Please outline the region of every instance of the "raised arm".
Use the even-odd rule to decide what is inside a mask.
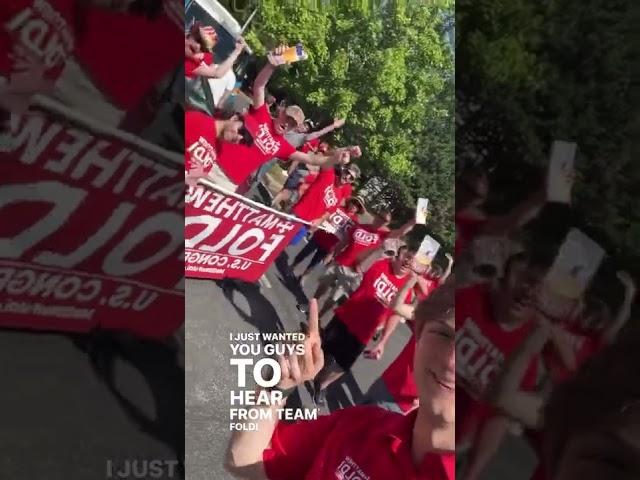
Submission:
[[[277,408],[282,406],[283,400],[274,405],[256,407],[262,410],[270,410],[270,413],[260,417],[258,421],[250,420],[238,421],[245,424],[256,423],[258,428],[248,431],[234,431],[229,442],[226,461],[226,469],[237,478],[260,479],[267,479],[263,461],[263,453],[270,445],[272,437],[278,423]],[[283,397],[305,382],[314,378],[324,365],[324,357],[321,347],[317,300],[311,299],[310,306],[308,333],[304,342],[304,355],[279,356],[278,361],[281,368],[281,380],[276,389],[283,392]]]
[[[412,319],[414,314],[415,309],[414,306],[407,304],[404,301],[409,291],[414,288],[419,281],[420,277],[412,271],[411,278],[407,282],[400,290],[394,299],[391,306],[395,313],[408,320]]]
[[[490,216],[480,229],[478,235],[482,234],[487,235],[506,235],[526,224],[536,216],[547,201],[545,190],[541,189],[530,197],[515,207],[509,212],[502,215]]]
[[[362,155],[359,147],[356,146],[337,149],[327,156],[315,154],[311,154],[298,151],[292,154],[289,158],[290,161],[297,161],[309,165],[314,165],[324,169],[332,168],[338,164],[345,164],[352,158],[357,158]]]
[[[304,138],[305,142],[311,141],[321,137],[341,127],[345,124],[345,120],[336,118],[333,123],[322,129],[308,134]]]
[[[236,47],[226,60],[217,65],[201,65],[196,68],[193,71],[195,75],[207,78],[222,78],[230,70],[240,54],[246,46],[246,44],[243,38],[239,37],[236,41]]]
[[[276,57],[282,53],[286,47],[285,45],[281,45],[267,55],[267,62],[255,79],[253,86],[253,107],[256,109],[265,104],[266,87],[275,70],[280,65]]]
[[[445,282],[449,277],[452,271],[454,260],[453,262],[453,258],[450,253],[446,253],[445,256],[447,259],[448,263],[444,273],[443,274],[440,280],[441,284]]]
[[[396,229],[391,231],[387,237],[388,238],[400,238],[406,235],[415,227],[416,223],[415,218],[413,218],[400,227]]]
[[[635,282],[627,272],[622,271],[617,273],[617,276],[624,286],[625,288],[624,300],[617,313],[615,320],[605,331],[603,337],[604,341],[608,344],[613,343],[621,330],[627,322],[630,316],[631,310],[631,306],[634,300],[636,292]]]
[[[491,404],[502,411],[508,416],[515,419],[532,428],[540,428],[542,421],[541,413],[544,402],[542,395],[520,390],[520,386],[528,366],[534,357],[538,354],[549,340],[551,326],[542,322],[547,320],[542,320],[540,324],[535,328],[515,352],[507,359],[501,372],[495,380],[487,393],[487,398]]]

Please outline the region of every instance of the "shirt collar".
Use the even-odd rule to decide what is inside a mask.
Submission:
[[[390,441],[390,447],[393,454],[398,455],[405,453],[410,453],[410,448],[412,437],[413,428],[417,419],[418,410],[417,408],[405,415],[397,415],[386,427],[386,436]],[[424,458],[418,470],[422,472],[428,472],[433,475],[437,471],[437,478],[455,480],[455,452],[449,453],[427,453]]]

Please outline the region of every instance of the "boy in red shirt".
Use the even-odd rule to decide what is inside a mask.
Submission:
[[[123,0],[116,2],[107,0],[17,0],[3,0],[0,4],[0,51],[4,52],[0,56],[0,131],[4,128],[10,112],[21,114],[27,110],[34,94],[50,94],[62,73],[68,60],[73,55],[77,45],[78,27],[84,22],[80,15],[84,7],[95,7],[115,11],[146,15],[145,9],[132,8],[138,3],[133,0]]]
[[[233,143],[238,143],[242,138],[240,131],[243,122],[235,115],[226,120],[215,119],[202,112],[193,110],[185,112],[185,178],[188,183],[195,183],[200,178],[208,175],[217,159],[218,144],[222,141]]]
[[[307,191],[300,199],[292,209],[292,213],[299,218],[312,224],[312,229],[317,229],[339,206],[344,204],[345,199],[343,185],[353,183],[360,175],[360,170],[355,164],[351,164],[337,174],[335,166],[326,166],[322,168],[318,176]],[[295,246],[305,235],[310,230],[306,226],[301,228],[290,243]]]
[[[345,236],[349,234],[351,230],[358,220],[358,215],[364,214],[365,208],[362,202],[358,198],[351,197],[346,202],[345,208],[339,207],[333,212],[329,216],[326,220],[329,224],[334,229],[334,233],[330,233],[321,228],[317,230],[306,246],[298,253],[290,267],[292,271],[305,259],[310,255],[314,255],[303,273],[297,277],[302,286],[306,277],[326,256],[333,247]]]
[[[375,480],[401,479],[406,480],[455,480],[454,430],[455,424],[454,285],[446,285],[419,306],[416,318],[416,354],[414,358],[415,379],[420,399],[420,407],[406,416],[369,406],[351,407],[311,421],[301,421],[290,424],[278,422],[275,411],[282,403],[259,408],[271,411],[271,415],[258,422],[256,431],[234,431],[228,450],[227,469],[238,478],[285,480],[343,480],[347,478]],[[305,343],[305,355],[281,358],[282,378],[276,389],[288,391],[313,378],[324,365],[316,300],[310,303],[309,332]]]
[[[331,310],[340,298],[344,295],[348,295],[356,289],[360,283],[363,273],[359,265],[378,249],[387,238],[401,238],[411,231],[415,225],[415,218],[411,220],[396,230],[391,231],[388,226],[392,219],[391,213],[387,210],[382,210],[374,214],[373,224],[357,225],[352,229],[351,234],[333,248],[324,260],[326,266],[333,260],[333,264],[327,268],[326,272],[320,279],[314,297],[320,299],[331,289],[335,290],[331,297],[327,299],[320,312],[321,317]],[[297,308],[305,313],[307,305],[298,304]]]
[[[396,257],[391,259],[383,259],[373,264],[363,276],[361,284],[342,306],[336,309],[334,317],[325,328],[323,334],[323,348],[327,361],[325,366],[314,381],[314,400],[318,406],[326,403],[326,388],[350,369],[372,339],[378,326],[387,321],[392,312],[391,306],[398,292],[411,278],[411,269],[417,248],[406,245],[400,248]],[[384,330],[392,334],[393,326],[388,323]]]
[[[246,46],[246,43],[242,37],[237,37],[234,49],[224,61],[218,65],[214,64],[213,49],[217,43],[218,37],[217,33],[214,27],[210,26],[202,26],[199,22],[195,22],[191,28],[189,33],[185,40],[185,76],[190,79],[198,77],[213,78],[222,78],[233,66],[235,62]]]

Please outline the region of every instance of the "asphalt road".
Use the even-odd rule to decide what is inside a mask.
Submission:
[[[271,288],[255,284],[238,283],[227,295],[215,281],[189,280],[186,284],[186,418],[186,467],[188,480],[231,479],[223,470],[223,460],[229,436],[230,389],[238,389],[236,371],[229,364],[231,353],[229,335],[246,332],[296,331],[305,318],[296,308],[296,301],[303,293],[284,280],[287,257],[296,253],[300,247],[289,247],[266,274]],[[354,367],[351,375],[331,386],[327,396],[330,409],[350,406],[359,401],[364,393],[400,351],[410,336],[409,328],[403,325],[399,328],[390,342],[383,359],[376,361],[360,358]],[[291,398],[291,402],[313,408],[313,402],[305,387],[301,387]],[[307,293],[311,294],[317,282],[314,277],[308,282]],[[327,315],[324,319],[325,324],[330,319]]]
[[[203,280],[188,280],[186,284],[186,381],[185,385],[186,403],[185,426],[186,448],[186,470],[188,480],[224,480],[232,478],[224,471],[223,463],[229,436],[229,391],[237,388],[237,373],[228,362],[231,356],[229,335],[250,332],[295,331],[304,317],[296,308],[296,302],[313,293],[320,268],[306,284],[304,291],[287,277],[288,264],[302,246],[288,248],[268,271],[266,276],[270,287],[257,284],[237,283],[228,290],[216,282]],[[410,330],[402,324],[390,340],[383,359],[376,361],[359,358],[350,375],[330,387],[327,398],[330,410],[347,407],[359,402],[363,394],[395,358],[409,338]],[[528,479],[533,467],[534,458],[531,451],[521,440],[512,437],[505,442],[499,455],[487,470],[486,480],[513,480]],[[290,400],[295,404],[313,408],[313,402],[305,387],[300,387]],[[321,320],[325,325],[330,319],[329,315]]]

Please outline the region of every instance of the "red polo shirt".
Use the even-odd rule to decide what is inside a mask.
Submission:
[[[210,171],[217,158],[216,151],[216,126],[214,118],[202,112],[191,110],[186,110],[185,115],[185,171],[188,172],[198,164],[201,166],[205,174]]]
[[[403,349],[394,361],[385,371],[381,377],[389,392],[393,397],[396,403],[404,413],[408,412],[415,408],[415,402],[418,397],[417,387],[414,378],[414,359],[416,347],[415,335],[412,335]]]
[[[376,229],[370,225],[357,225],[351,232],[351,236],[350,241],[346,248],[334,259],[336,263],[346,267],[353,268],[358,262],[359,257],[363,252],[374,249],[381,245],[384,240],[388,235],[389,231],[382,229]]]
[[[279,422],[271,440],[271,447],[263,452],[264,467],[268,478],[274,480],[386,480],[392,479],[413,480],[455,480],[455,453],[439,454],[426,454],[420,465],[414,465],[411,454],[412,431],[417,417],[417,410],[405,416],[372,406],[357,406],[340,410],[312,421],[303,421],[292,423]]]
[[[348,329],[363,345],[367,345],[375,333],[377,327],[384,322],[392,310],[390,306],[398,292],[409,279],[409,274],[399,278],[393,272],[391,259],[382,259],[373,264],[364,275],[361,284],[345,303],[336,309],[335,316],[346,325]]]
[[[224,142],[220,142],[218,154],[218,163],[221,169],[231,181],[237,185],[243,184],[261,165],[274,158],[287,159],[296,152],[295,148],[288,143],[284,136],[276,134],[274,130],[273,120],[270,115],[265,103],[256,110],[252,107],[244,117],[244,126],[254,140],[250,146],[242,143],[236,144]]]
[[[341,192],[336,184],[336,176],[333,168],[322,169],[319,174],[304,194],[292,209],[293,212],[297,217],[310,222],[321,217],[327,212],[331,212],[335,210],[342,201]]]
[[[529,322],[510,330],[498,324],[492,314],[487,286],[482,285],[456,290],[456,383],[462,387],[457,389],[456,396],[457,429],[459,436],[463,436],[474,430],[479,421],[493,415],[493,411],[482,400],[487,388],[501,370],[506,359],[518,349],[527,336],[529,336],[534,326],[533,322]],[[520,387],[524,390],[532,390],[536,387],[538,358],[531,360]]]

